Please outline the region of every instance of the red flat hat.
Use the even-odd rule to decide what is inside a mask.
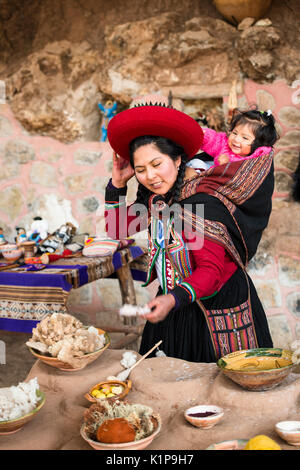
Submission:
[[[178,110],[160,105],[153,105],[141,105],[121,112],[112,118],[109,122],[107,129],[107,134],[108,140],[113,150],[120,156],[125,159],[129,160],[129,145],[132,140],[138,137],[146,135],[157,136],[163,137],[171,140],[177,144],[183,147],[187,156],[190,159],[197,153],[201,146],[203,139],[203,131],[197,122],[192,118],[186,114]]]

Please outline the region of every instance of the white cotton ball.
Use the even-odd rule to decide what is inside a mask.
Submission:
[[[136,358],[137,358],[136,354],[131,351],[127,351],[129,352],[125,352],[122,357],[121,364],[125,369],[132,367],[136,362]]]

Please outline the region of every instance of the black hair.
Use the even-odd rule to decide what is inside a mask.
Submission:
[[[181,163],[178,172],[177,178],[173,186],[170,190],[164,197],[165,201],[168,202],[172,199],[172,203],[176,203],[178,201],[183,183],[185,173],[186,165],[188,159],[184,149],[173,141],[164,137],[147,135],[138,137],[131,141],[129,147],[130,162],[132,167],[134,168],[134,152],[139,148],[145,145],[154,144],[161,153],[170,157],[174,162],[181,156]],[[151,194],[151,191],[146,188],[141,184],[139,184],[137,194],[137,202],[144,204],[148,207],[148,201]]]
[[[232,132],[236,126],[241,125],[248,124],[250,127],[255,137],[251,147],[250,155],[259,147],[266,146],[272,147],[278,139],[279,137],[275,127],[275,120],[272,114],[266,111],[260,111],[256,109],[252,109],[247,111],[242,111],[235,109],[233,113],[232,119],[229,126],[229,132]]]

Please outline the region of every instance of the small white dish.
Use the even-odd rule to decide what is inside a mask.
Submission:
[[[276,431],[279,436],[289,444],[295,446],[300,446],[300,421],[284,421],[276,423],[275,428]]]
[[[184,412],[184,416],[187,421],[193,425],[200,428],[205,429],[209,429],[216,425],[224,415],[224,411],[221,407],[213,405],[198,405],[188,409]],[[205,416],[206,412],[207,413],[212,413],[211,415]],[[194,416],[198,414],[203,414],[204,416]]]

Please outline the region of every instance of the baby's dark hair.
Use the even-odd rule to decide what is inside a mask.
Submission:
[[[235,109],[232,116],[232,119],[229,125],[229,132],[232,132],[236,126],[241,125],[248,124],[250,127],[255,137],[251,147],[250,155],[259,147],[266,146],[272,147],[278,139],[279,137],[275,127],[275,120],[271,112],[267,111],[260,111],[256,109],[252,109],[247,111],[242,111]]]
[[[181,157],[181,163],[178,172],[177,178],[172,188],[165,197],[166,202],[169,202],[172,197],[172,204],[178,201],[183,183],[186,165],[188,159],[184,149],[173,141],[164,137],[147,135],[145,136],[138,137],[131,141],[129,147],[130,162],[132,167],[134,168],[134,152],[139,148],[145,145],[154,144],[161,153],[167,155],[174,161],[176,161],[178,157]],[[153,193],[143,186],[144,185],[139,184],[137,194],[137,202],[144,204],[148,207],[149,196]]]

